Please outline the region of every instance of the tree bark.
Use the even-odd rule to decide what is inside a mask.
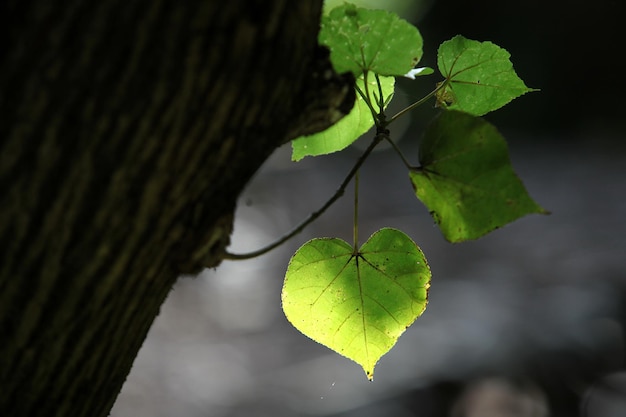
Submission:
[[[8,0],[0,9],[0,142],[0,416],[107,416],[150,326],[177,277],[218,265],[228,242],[236,198],[254,172],[277,146],[298,134],[322,130],[352,106],[351,80],[334,75],[316,44],[322,0],[210,1],[113,0],[87,1]]]

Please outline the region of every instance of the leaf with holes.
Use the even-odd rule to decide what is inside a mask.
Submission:
[[[318,238],[305,243],[292,257],[286,275],[282,292],[282,304],[285,315],[294,327],[312,339],[361,365],[369,380],[373,378],[374,368],[379,359],[392,348],[400,336],[423,312],[426,306],[431,273],[425,258],[418,246],[405,234],[396,229],[384,228],[373,234],[356,254],[351,244],[336,238]]]
[[[500,108],[516,98],[528,92],[536,90],[527,87],[514,71],[510,58],[510,54],[504,49],[490,42],[483,42],[467,39],[462,36],[458,35],[440,45],[438,52],[438,69],[446,79],[446,86],[437,92],[437,102],[440,106],[455,110],[463,111],[473,115],[480,116]]]
[[[307,156],[316,156],[328,154],[342,150],[350,145],[371,128],[374,124],[374,120],[370,109],[361,96],[357,93],[357,97],[355,104],[350,113],[324,131],[310,135],[297,138],[292,141],[292,160],[298,161]],[[379,77],[385,102],[389,102],[389,98],[393,95],[395,81],[395,77],[384,77]],[[375,91],[378,95],[378,86],[376,81],[370,79],[369,86],[369,91]],[[364,91],[363,75],[356,80],[357,86]]]
[[[446,239],[452,242],[458,242],[478,238],[527,214],[547,212],[531,199],[522,183],[513,170],[509,158],[507,144],[495,127],[482,119],[465,113],[453,111],[444,111],[426,131],[419,150],[420,168],[410,172],[410,178],[415,189],[416,196],[427,206]]]
[[[331,60],[337,72],[341,73],[350,71],[357,77],[365,71],[369,71],[388,76],[401,76],[407,73],[418,63],[422,56],[423,41],[418,29],[395,14],[382,10],[370,10],[346,3],[331,10],[328,16],[323,16],[319,39],[319,43],[328,46],[331,51]]]

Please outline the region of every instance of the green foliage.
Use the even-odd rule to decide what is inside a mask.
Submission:
[[[383,94],[383,102],[387,103],[394,93],[395,76],[405,75],[421,60],[423,41],[418,29],[388,11],[359,8],[351,4],[346,3],[330,11],[328,16],[323,17],[319,38],[320,43],[328,46],[331,51],[331,60],[337,72],[352,72],[357,78],[357,90],[361,92],[371,91],[373,87],[377,87],[377,82],[367,75],[373,72],[379,75],[381,89]],[[342,150],[351,144],[375,124],[376,113],[373,109],[374,99],[368,94],[358,94],[355,106],[349,114],[333,126],[323,132],[298,138],[292,141],[292,160],[298,161],[307,156],[323,155]]]
[[[419,159],[421,167],[410,172],[410,177],[418,198],[427,206],[446,239],[452,242],[458,242],[481,237],[491,231],[530,213],[542,213],[546,212],[530,198],[523,185],[513,170],[510,162],[506,143],[495,127],[482,119],[465,113],[454,111],[447,111],[440,114],[427,130],[421,143]]]
[[[330,46],[331,54],[331,60],[336,70],[340,73],[350,71],[356,76],[369,71],[388,76],[400,76],[405,74],[415,66],[421,58],[423,41],[419,31],[413,26],[393,13],[381,10],[371,10],[357,7],[351,4],[346,3],[334,9],[322,19],[322,26],[319,37],[319,43]]]
[[[338,122],[329,128],[321,132],[311,135],[298,138],[292,141],[292,160],[298,161],[307,156],[315,156],[327,154],[342,150],[350,145],[373,126],[375,122],[369,107],[361,95],[357,95],[356,103],[351,112]],[[380,82],[384,97],[387,98],[392,96],[394,89],[395,77],[380,77]],[[362,74],[356,81],[358,87],[363,91],[365,91],[363,76]],[[371,88],[376,87],[376,82],[370,80],[369,84]]]
[[[282,295],[283,309],[289,321],[304,334],[361,365],[369,379],[373,379],[374,367],[380,358],[391,349],[405,329],[419,317],[426,307],[428,290],[431,274],[423,253],[411,239],[399,230],[385,228],[374,233],[358,252],[345,241],[335,238],[313,239],[302,246],[292,257],[286,275]]]
[[[438,104],[447,107],[452,110],[460,110],[476,116],[484,115],[505,105],[515,98],[534,90],[527,87],[521,79],[517,76],[509,59],[510,55],[507,51],[490,42],[481,42],[470,40],[458,35],[440,45],[438,52],[438,69],[446,79],[444,83],[445,87],[437,93]]]
[[[374,125],[376,130],[372,143],[356,162],[337,191],[322,207],[280,240],[258,251],[242,255],[230,255],[230,259],[244,259],[265,253],[292,237],[317,218],[344,193],[347,184],[355,177],[354,245],[335,238],[314,239],[302,246],[291,259],[286,275],[282,294],[283,308],[288,320],[305,335],[360,364],[370,380],[379,358],[389,351],[404,331],[425,309],[430,281],[430,272],[422,251],[411,239],[398,230],[383,228],[376,233],[358,250],[358,170],[375,147],[382,141],[389,142],[407,168],[415,194],[427,207],[447,240],[457,242],[478,238],[526,214],[547,212],[532,200],[511,167],[506,142],[494,127],[479,117],[532,90],[515,74],[507,51],[489,42],[480,42],[457,36],[441,45],[438,51],[438,68],[445,79],[434,83],[432,92],[389,119],[384,111],[394,92],[394,75],[423,80],[434,71],[429,68],[414,68],[422,56],[422,39],[418,29],[387,11],[363,9],[346,3],[334,9],[323,18],[319,41],[330,48],[333,65],[338,72],[350,71],[358,78],[355,88],[359,99],[351,113],[326,131],[293,141],[293,159],[326,154],[344,149]],[[442,113],[427,130],[420,145],[419,166],[411,165],[391,138],[390,127],[396,119],[434,98]]]

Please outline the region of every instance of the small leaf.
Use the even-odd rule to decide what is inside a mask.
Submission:
[[[437,93],[437,104],[450,109],[459,110],[473,115],[480,116],[502,107],[514,99],[528,92],[536,90],[527,87],[514,71],[510,58],[510,54],[504,49],[490,42],[481,42],[467,39],[459,35],[441,44],[438,51],[438,69],[446,79],[447,85]]]
[[[493,126],[482,119],[465,113],[453,111],[444,111],[427,130],[419,150],[421,168],[410,172],[410,178],[416,191],[416,196],[427,206],[446,239],[452,242],[457,242],[478,238],[527,214],[536,213],[548,214],[531,199],[522,183],[512,169],[505,140]]]
[[[331,51],[331,61],[338,73],[350,71],[357,77],[365,71],[371,71],[380,75],[393,76],[400,76],[405,74],[417,64],[422,56],[423,41],[418,29],[392,12],[381,10],[373,10],[357,7],[352,4],[347,3],[333,9],[328,16],[323,17],[321,30],[319,36],[319,43],[328,46]]]
[[[348,115],[344,117],[338,122],[322,132],[307,136],[303,136],[292,141],[292,160],[298,161],[307,156],[315,156],[327,154],[339,151],[345,148],[351,144],[370,129],[374,124],[374,120],[372,116],[371,111],[361,96],[357,93],[357,98],[354,106]],[[383,77],[379,77],[384,97],[388,98],[394,93],[395,77]],[[375,80],[370,80],[369,85],[370,91],[378,92],[378,87]],[[356,79],[356,83],[361,90],[364,90],[363,76]]]
[[[400,336],[423,312],[426,306],[431,274],[424,255],[411,239],[399,230],[385,228],[374,233],[356,255],[352,246],[340,239],[334,238],[313,239],[302,246],[293,256],[288,267],[282,292],[282,304],[285,315],[295,328],[312,339],[361,365],[369,380],[373,378],[374,368],[379,359],[392,348]]]

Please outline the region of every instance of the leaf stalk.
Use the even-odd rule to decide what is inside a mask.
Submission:
[[[437,88],[432,91],[421,99],[413,103],[397,113],[388,120],[387,124],[390,124],[397,119],[420,105],[421,105],[431,98],[437,94],[437,92],[446,87],[449,82],[447,78],[446,80],[438,85]]]

